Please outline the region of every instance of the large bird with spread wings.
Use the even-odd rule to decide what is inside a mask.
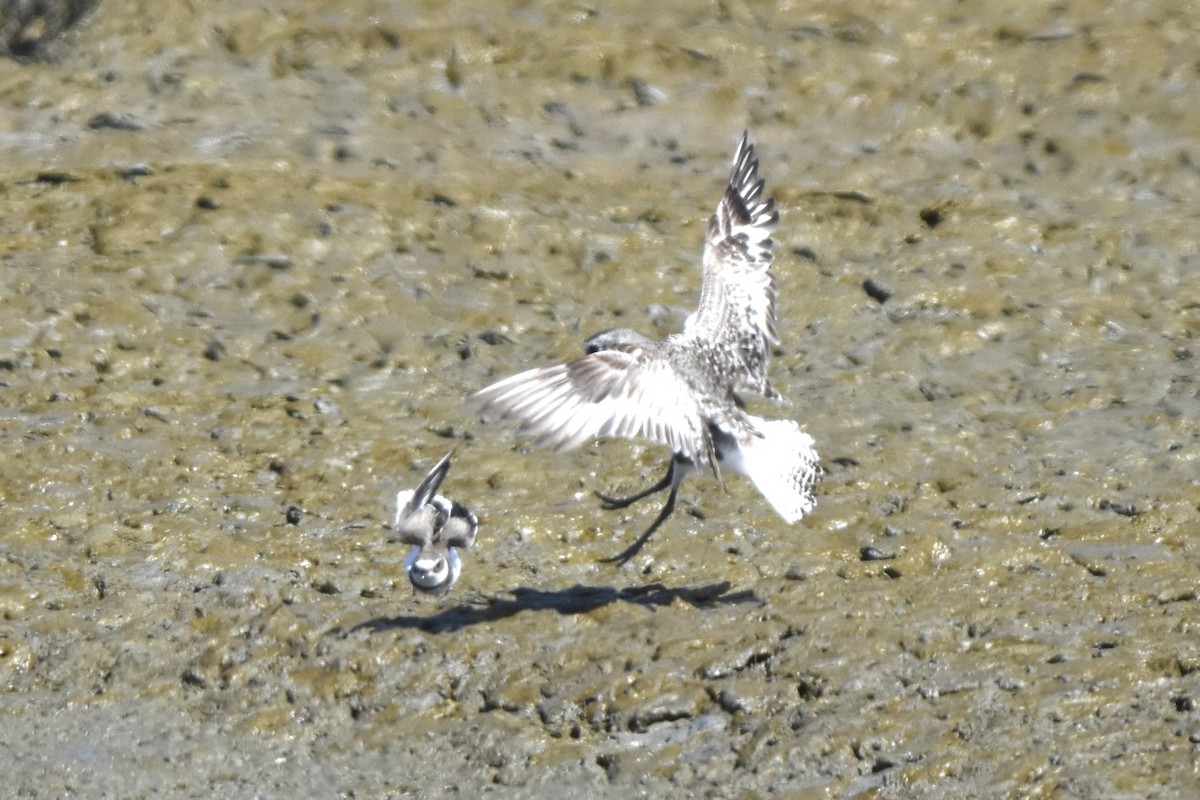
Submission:
[[[780,399],[766,376],[770,346],[779,342],[775,326],[776,287],[772,273],[772,234],[780,220],[773,198],[766,197],[753,147],[745,133],[737,147],[727,187],[707,228],[702,260],[703,281],[698,309],[687,318],[682,331],[657,342],[626,328],[598,332],[585,342],[585,355],[562,364],[529,370],[490,385],[470,397],[484,415],[515,421],[536,445],[566,450],[598,437],[645,438],[672,448],[673,456],[666,474],[656,485],[624,499],[597,494],[607,509],[622,508],[669,487],[669,498],[652,524],[630,547],[610,560],[623,563],[633,557],[673,511],[681,482],[694,470],[709,469],[723,486],[722,469],[746,475],[784,520],[793,524],[815,507],[814,489],[822,474],[812,437],[791,420],[766,420],[747,413],[737,391],[751,391],[772,399]]]

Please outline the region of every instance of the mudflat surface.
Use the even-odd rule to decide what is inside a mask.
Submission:
[[[53,62],[0,62],[0,758],[7,790],[24,797],[563,797],[572,797],[1179,798],[1200,788],[1200,253],[1200,87],[1197,16],[1185,4],[1072,2],[1023,6],[1020,14],[983,2],[643,4],[349,3],[143,3],[104,0],[84,25],[52,46]],[[603,512],[590,492],[628,493],[659,477],[668,454],[650,445],[610,441],[562,455],[524,450],[508,430],[475,421],[461,399],[497,377],[575,355],[588,334],[620,324],[653,336],[674,332],[697,301],[701,235],[743,128],[751,130],[783,219],[777,238],[781,341],[771,376],[792,405],[755,404],[756,414],[797,418],[816,439],[828,473],[812,518],[787,527],[743,480],[692,479],[675,516],[625,569],[599,563],[638,536],[657,506]],[[413,596],[385,530],[389,499],[453,446],[458,454],[444,490],[479,513],[482,529],[458,587],[444,600]]]

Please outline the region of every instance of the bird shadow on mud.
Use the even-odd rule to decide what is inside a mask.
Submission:
[[[414,629],[434,634],[450,633],[475,625],[497,621],[527,611],[552,611],[562,614],[584,614],[618,601],[651,608],[670,605],[678,600],[697,606],[760,603],[759,598],[750,590],[730,592],[731,584],[728,580],[696,587],[668,588],[659,583],[617,589],[613,587],[576,585],[562,590],[547,591],[525,588],[510,589],[511,598],[496,596],[484,598],[478,603],[461,603],[428,616],[404,615],[365,621],[346,631],[346,636],[365,629],[375,634],[393,630]]]

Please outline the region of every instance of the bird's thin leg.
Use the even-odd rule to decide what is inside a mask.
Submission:
[[[604,509],[609,510],[622,509],[649,496],[665,489],[674,482],[675,468],[675,459],[672,458],[667,472],[658,483],[643,491],[625,498],[614,498],[603,494],[598,491],[594,492],[601,501]]]
[[[674,470],[675,463],[673,459],[672,469],[668,474],[667,478],[672,479],[670,492],[667,501],[651,525],[633,544],[617,555],[609,558],[601,559],[602,563],[615,563],[621,566],[635,556],[642,548],[652,535],[671,514],[674,509],[678,491],[687,473],[686,469]]]

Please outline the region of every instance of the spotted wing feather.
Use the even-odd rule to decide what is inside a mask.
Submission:
[[[769,383],[766,372],[770,346],[778,343],[775,322],[777,291],[771,271],[773,243],[771,236],[780,219],[772,197],[764,197],[764,181],[758,178],[758,162],[748,136],[744,133],[735,155],[728,185],[708,226],[703,255],[703,281],[698,310],[687,319],[683,336],[703,338],[725,351],[736,355],[745,371],[739,375],[738,386],[762,393],[769,398],[778,396]]]

